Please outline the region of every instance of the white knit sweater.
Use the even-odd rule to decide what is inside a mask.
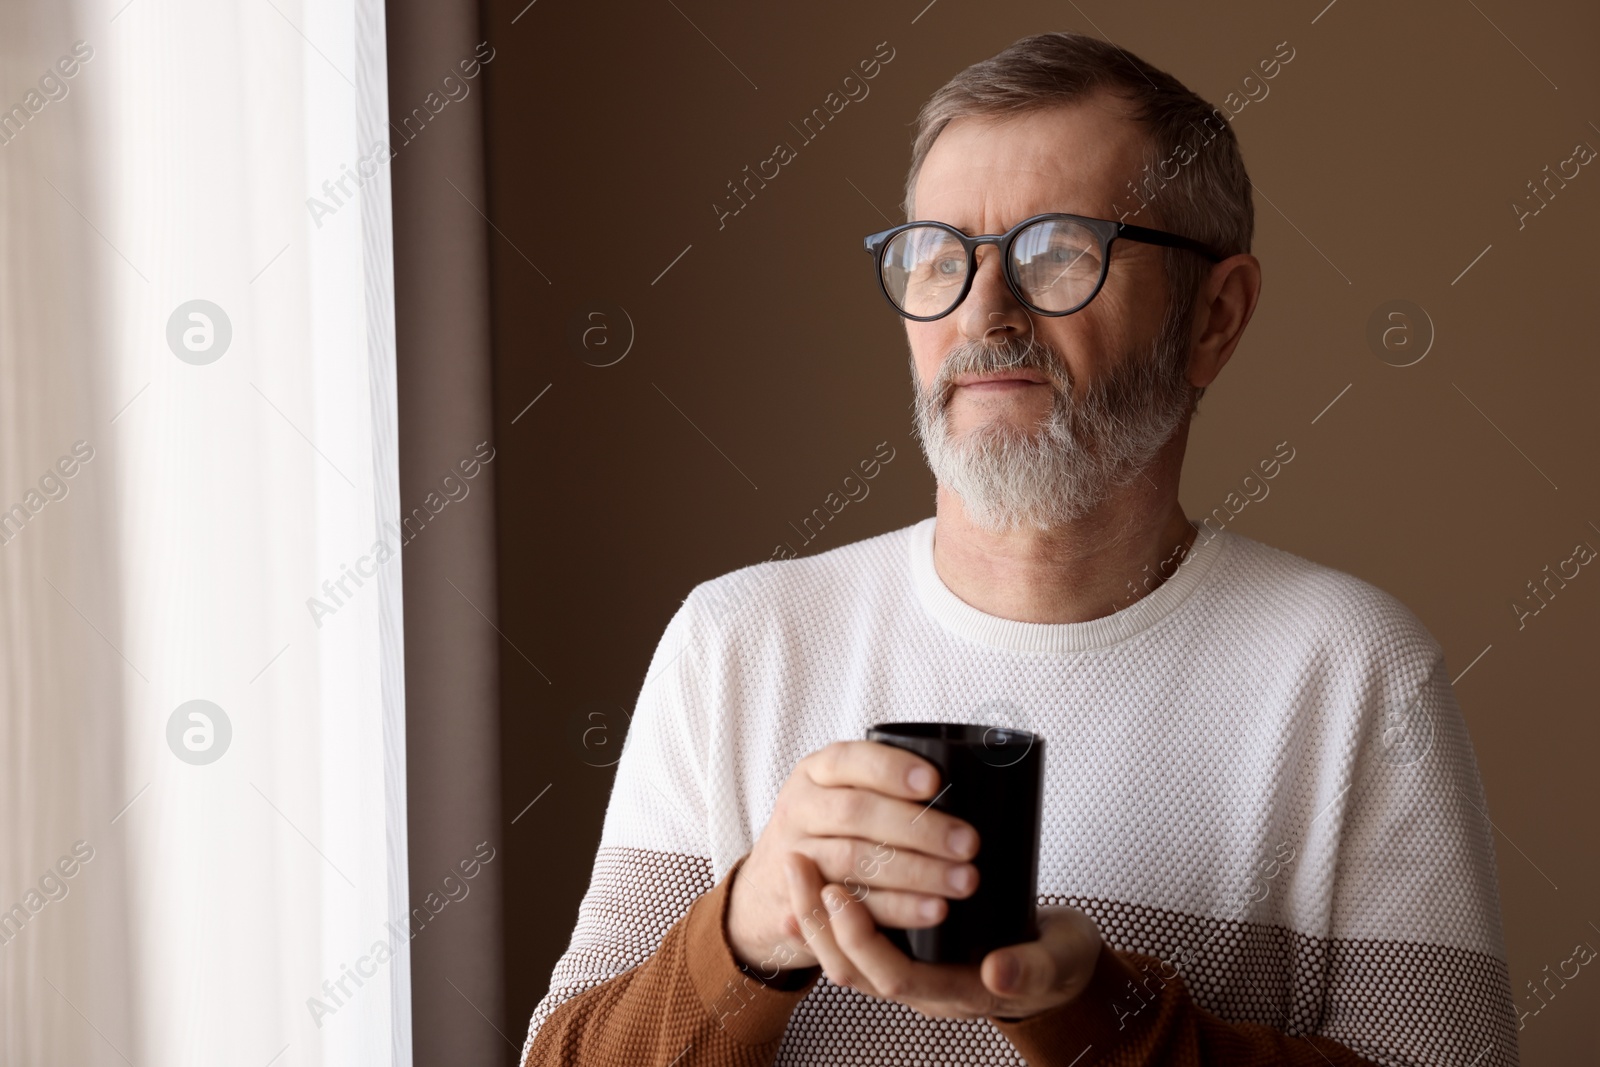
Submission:
[[[1047,738],[1039,903],[1073,905],[1093,915],[1110,946],[1160,957],[1181,968],[1198,1004],[1231,1022],[1259,1022],[1293,1034],[1324,1034],[1380,1064],[1516,1064],[1515,1022],[1502,937],[1492,839],[1476,763],[1439,645],[1404,604],[1368,583],[1233,533],[1201,530],[1185,563],[1151,594],[1106,617],[1075,624],[1036,624],[995,618],[963,602],[937,577],[933,519],[811,557],[757,564],[696,586],[670,622],[654,656],[623,748],[589,887],[570,943],[532,1020],[528,1039],[560,1003],[643,962],[691,903],[753,846],[791,769],[806,754],[886,720],[980,722],[1037,731]],[[989,1021],[935,1020],[821,979],[792,1014],[777,1064],[1023,1063]]]

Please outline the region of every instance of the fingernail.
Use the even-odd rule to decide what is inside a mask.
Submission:
[[[1016,959],[1011,956],[1001,956],[996,968],[996,979],[1000,988],[1007,990],[1011,989],[1015,986],[1019,969]]]
[[[971,887],[974,872],[970,867],[964,866],[950,868],[947,875],[948,884],[956,891],[964,892]]]
[[[940,907],[938,900],[933,898],[928,898],[921,902],[918,907],[918,912],[922,918],[930,920],[937,918]]]
[[[950,832],[948,840],[950,850],[956,854],[964,857],[969,855],[976,843],[976,835],[972,829],[965,827],[961,827]]]
[[[933,774],[929,768],[922,766],[917,766],[908,772],[907,778],[910,788],[919,793],[928,790],[934,783]]]

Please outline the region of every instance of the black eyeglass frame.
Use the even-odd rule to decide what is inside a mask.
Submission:
[[[897,313],[914,321],[935,321],[946,316],[959,307],[969,293],[977,269],[976,250],[980,245],[997,245],[1001,259],[1002,273],[1011,292],[1029,312],[1049,317],[1059,317],[1075,313],[1090,303],[1100,291],[1108,275],[1112,243],[1119,239],[1193,251],[1215,263],[1227,258],[1202,242],[1170,232],[1133,225],[1118,221],[1093,218],[1067,213],[1044,213],[1024,219],[1003,234],[969,236],[953,225],[936,221],[912,221],[866,236],[863,247],[873,256],[875,273],[880,291]],[[1065,311],[1050,311],[1036,307],[1024,295],[1014,273],[1015,264],[1010,254],[1013,242],[1022,231],[1035,224],[1051,219],[1065,219],[1082,225],[1098,238],[1100,249],[1100,272],[1093,289],[1083,301]],[[967,258],[967,270],[962,290],[949,308],[937,315],[919,316],[909,314],[894,301],[884,281],[883,258],[888,245],[898,234],[917,227],[935,227],[949,232],[962,244]]]

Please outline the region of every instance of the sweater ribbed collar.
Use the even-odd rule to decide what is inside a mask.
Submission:
[[[1175,610],[1200,585],[1223,550],[1228,531],[1213,533],[1193,521],[1198,531],[1190,551],[1173,576],[1139,600],[1107,616],[1076,623],[1035,623],[1012,620],[991,615],[961,600],[942,580],[935,569],[933,550],[936,517],[930,516],[910,528],[909,544],[911,581],[920,603],[943,628],[968,641],[1001,649],[1026,652],[1074,652],[1102,648],[1121,642],[1145,630]]]

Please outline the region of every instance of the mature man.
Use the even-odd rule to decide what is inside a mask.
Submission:
[[[530,1027],[524,1064],[1278,1064],[1515,1064],[1517,1055],[1490,832],[1476,764],[1438,643],[1400,602],[1358,579],[1186,517],[1177,500],[1181,464],[1194,405],[1236,348],[1260,292],[1249,181],[1226,116],[1150,65],[1092,37],[1045,33],[960,73],[923,107],[906,192],[908,224],[867,238],[881,291],[907,322],[920,441],[939,484],[934,518],[813,557],[760,564],[697,586],[668,625],[638,700],[577,926]],[[940,788],[930,763],[859,737],[875,721],[991,722],[1048,737],[1038,942],[995,950],[978,966],[919,964],[900,953],[878,928],[931,926],[975,886],[979,842],[969,826],[927,805]],[[1149,159],[1182,160],[1139,192],[1137,225],[1104,217]]]

